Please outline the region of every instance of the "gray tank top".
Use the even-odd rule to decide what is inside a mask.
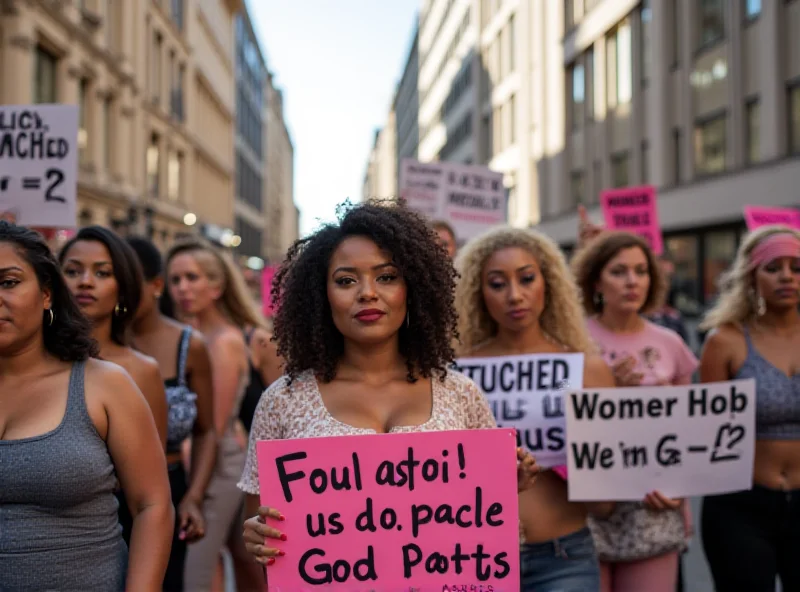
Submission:
[[[123,540],[117,514],[118,504],[113,492],[116,481],[114,466],[106,445],[97,432],[86,407],[84,388],[84,362],[72,366],[65,414],[60,425],[48,433],[18,440],[0,440],[0,588],[1,592],[68,590],[99,592],[123,590],[127,564],[127,549]]]
[[[758,352],[753,343],[748,330],[745,326],[744,331],[747,347],[747,357],[734,378],[736,379],[753,378],[756,382],[756,438],[766,440],[800,440],[800,373],[790,377],[767,360]]]

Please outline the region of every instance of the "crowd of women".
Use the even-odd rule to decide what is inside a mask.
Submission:
[[[699,361],[673,328],[674,312],[664,304],[666,266],[637,235],[606,231],[584,219],[578,233],[580,248],[569,264],[555,242],[534,230],[496,228],[470,241],[456,254],[456,239],[445,223],[432,225],[400,204],[389,201],[343,207],[335,224],[326,225],[290,248],[271,288],[277,314],[269,331],[229,256],[199,240],[178,241],[164,257],[146,238],[122,237],[102,227],[84,227],[55,255],[37,232],[0,221],[0,587],[2,591],[222,590],[221,549],[232,556],[237,590],[260,590],[282,552],[269,542],[280,537],[281,508],[260,507],[256,440],[489,428],[497,425],[484,396],[472,381],[452,369],[453,359],[548,353],[583,353],[585,387],[658,386],[754,377],[757,389],[757,436],[753,488],[703,499],[702,541],[717,591],[773,592],[777,576],[786,590],[800,590],[800,233],[787,227],[763,227],[747,235],[703,325],[710,330]],[[694,533],[688,501],[652,491],[639,502],[570,503],[566,467],[542,470],[528,453],[518,450],[521,590],[543,592],[673,592],[681,588],[680,559]]]

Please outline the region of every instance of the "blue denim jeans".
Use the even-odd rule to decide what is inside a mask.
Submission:
[[[521,546],[521,592],[598,592],[600,588],[600,571],[592,536],[587,527],[563,537],[542,543],[526,543]]]

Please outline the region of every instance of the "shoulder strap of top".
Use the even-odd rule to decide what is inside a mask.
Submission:
[[[179,385],[185,386],[186,382],[186,366],[188,357],[189,345],[192,331],[191,327],[185,327],[182,332],[179,344],[177,376]]]
[[[751,337],[750,332],[746,324],[742,323],[741,327],[745,338],[747,350],[749,354],[753,350],[753,346]]]
[[[76,412],[81,415],[88,414],[86,407],[84,382],[85,368],[86,361],[75,361],[71,369],[68,390],[67,412],[70,413]]]

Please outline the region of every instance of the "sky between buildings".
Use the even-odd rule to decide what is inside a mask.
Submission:
[[[313,231],[321,222],[333,220],[336,205],[348,198],[356,202],[360,198],[367,159],[373,141],[375,128],[384,124],[410,46],[413,22],[421,0],[248,0],[249,10],[270,70],[274,73],[277,84],[284,92],[285,113],[295,149],[295,200],[301,211],[301,236]]]

